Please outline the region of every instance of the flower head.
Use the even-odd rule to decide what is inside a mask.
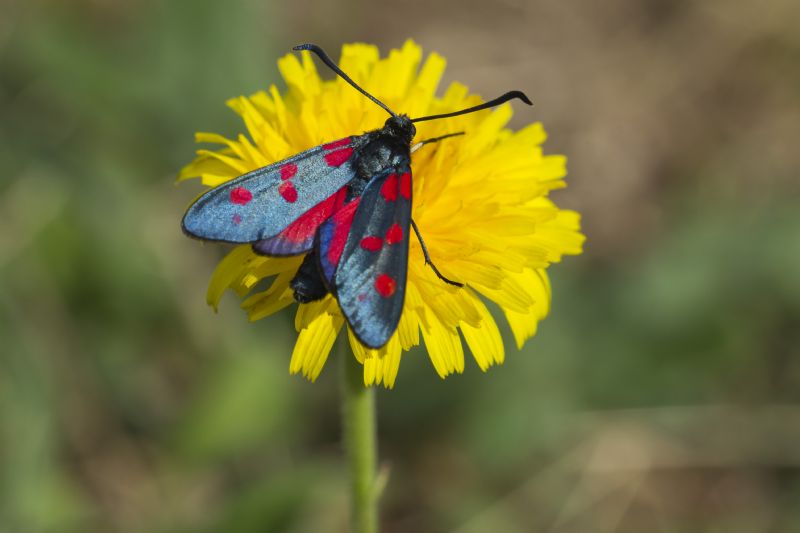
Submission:
[[[465,369],[462,335],[481,370],[504,361],[504,347],[499,329],[485,301],[494,302],[505,315],[519,347],[536,332],[538,322],[548,314],[551,295],[546,268],[566,254],[579,254],[584,239],[579,230],[579,214],[558,208],[547,196],[551,190],[564,187],[565,157],[543,154],[541,147],[546,135],[539,122],[514,132],[505,127],[513,112],[507,103],[497,109],[417,124],[417,140],[461,131],[465,134],[416,151],[412,156],[414,205],[412,214],[442,275],[464,283],[463,289],[442,282],[425,262],[418,240],[410,241],[407,287],[403,311],[397,331],[382,349],[368,349],[351,333],[333,296],[298,306],[294,323],[299,335],[290,361],[290,371],[316,380],[340,331],[345,328],[354,354],[364,367],[364,383],[393,387],[402,354],[423,341],[436,372],[443,377]],[[241,116],[249,133],[232,140],[213,133],[198,133],[195,140],[222,145],[219,150],[199,150],[197,158],[183,169],[179,179],[200,177],[206,186],[216,186],[249,171],[283,159],[316,145],[383,126],[387,114],[340,79],[322,80],[307,51],[299,58],[291,53],[277,62],[289,90],[283,94],[273,85],[266,91],[229,100],[228,105]],[[435,95],[446,61],[434,52],[423,61],[420,47],[408,40],[400,50],[392,50],[387,58],[380,58],[376,47],[363,44],[344,45],[339,66],[361,86],[393,109],[413,117],[455,111],[482,102],[463,85],[453,82],[441,98]],[[242,305],[251,320],[261,319],[295,303],[290,285],[303,257],[268,257],[255,254],[249,244],[235,247],[217,266],[208,288],[208,303],[216,307],[225,290],[232,289],[245,299]],[[273,278],[267,290],[252,293],[256,283],[265,278]]]

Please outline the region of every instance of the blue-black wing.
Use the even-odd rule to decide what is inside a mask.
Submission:
[[[403,308],[407,275],[409,236],[412,202],[412,186],[410,165],[406,162],[373,176],[360,197],[346,205],[323,224],[319,228],[319,258],[322,274],[335,293],[342,311],[355,335],[364,345],[374,348],[384,346],[397,328]]]
[[[256,250],[266,254],[283,255],[299,254],[311,249],[317,227],[343,204],[346,184],[355,177],[354,156],[358,137],[350,137],[312,148],[287,159],[242,175],[205,193],[191,205],[184,216],[182,224],[184,231],[191,236],[205,240],[239,243],[257,243]]]

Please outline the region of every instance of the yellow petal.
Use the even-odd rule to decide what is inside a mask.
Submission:
[[[445,59],[436,53],[433,53],[428,56],[410,93],[407,98],[411,105],[402,111],[412,117],[416,117],[427,114],[429,106],[444,72],[446,65]]]
[[[363,365],[363,377],[364,385],[368,387],[376,383],[376,377],[380,374],[382,378],[382,369],[381,369],[383,360],[378,357],[372,356],[365,358]]]
[[[524,312],[504,310],[518,348],[522,347],[525,341],[535,335],[540,320],[547,316],[550,307],[551,295],[551,289],[548,277],[544,269],[528,270],[516,276],[519,283],[529,295],[533,302]]]
[[[213,186],[210,182],[218,184],[223,183],[238,175],[238,170],[226,162],[221,160],[215,156],[210,156],[207,151],[200,150],[196,158],[188,165],[181,170],[177,179],[178,182],[191,178],[202,177],[204,185]],[[233,152],[223,150],[222,154]]]
[[[339,62],[340,68],[350,76],[357,84],[366,84],[370,73],[374,66],[379,60],[379,51],[376,46],[359,43],[353,44],[346,44],[342,46],[341,58]]]
[[[349,327],[347,327],[348,339],[354,356],[363,366],[363,376],[365,387],[383,383],[386,388],[393,388],[398,371],[401,353],[401,347],[398,334],[393,335],[385,346],[379,349],[371,349],[364,346],[359,342]]]
[[[303,60],[302,65],[295,54],[288,54],[278,60],[278,67],[290,91],[290,97],[296,100],[303,100],[312,98],[320,92],[319,79],[308,52],[302,52],[301,56]]]
[[[248,313],[248,317],[250,321],[255,321],[270,315],[294,303],[293,291],[290,287],[289,284],[294,275],[294,271],[287,271],[279,274],[273,281],[269,288],[265,291],[260,292],[246,299],[241,305]]]
[[[241,305],[248,310],[248,319],[251,321],[259,320],[275,313],[295,303],[292,290],[287,288],[282,291],[277,291],[271,294],[265,295],[256,302],[252,302],[246,301]]]
[[[406,306],[401,317],[398,327],[397,336],[403,350],[409,351],[412,347],[419,345],[419,319],[415,309]]]
[[[392,336],[389,342],[385,348],[385,354],[383,355],[382,376],[383,385],[387,388],[393,389],[399,368],[402,352],[401,345],[398,334]]]
[[[553,220],[541,225],[536,233],[536,240],[547,252],[547,259],[551,262],[559,262],[563,254],[568,254],[572,255],[581,253],[585,237],[579,232],[580,220],[580,215],[574,211],[560,210]]]
[[[363,364],[367,358],[369,349],[362,345],[358,340],[354,334],[349,326],[347,327],[348,339],[349,343],[353,352],[354,356],[359,363]]]
[[[198,150],[197,154],[202,157],[204,156],[212,159],[216,159],[221,163],[231,168],[234,173],[234,177],[245,173],[250,170],[245,162],[235,157],[223,154],[222,152],[217,152],[206,150]]]
[[[470,293],[475,300],[474,304],[481,317],[480,326],[474,327],[466,323],[459,326],[464,338],[480,368],[485,371],[493,364],[501,364],[504,360],[504,348],[501,335],[495,322],[488,309],[475,294]]]
[[[216,311],[220,300],[225,290],[229,288],[244,276],[248,274],[250,268],[254,268],[267,261],[267,258],[262,256],[256,256],[252,251],[249,245],[242,245],[235,248],[218,264],[211,278],[207,293],[207,301]]]
[[[295,327],[298,332],[308,327],[313,320],[320,314],[327,311],[332,314],[341,315],[335,303],[335,299],[329,293],[324,299],[298,305],[298,311],[295,317]]]
[[[237,113],[243,120],[248,131],[257,145],[263,145],[264,141],[262,134],[265,128],[270,128],[269,124],[261,113],[253,103],[251,98],[242,96],[228,100],[227,105]]]
[[[454,372],[462,373],[464,368],[463,348],[458,334],[456,330],[444,326],[439,319],[430,309],[426,309],[425,316],[421,323],[422,334],[431,360],[440,377],[445,377]]]
[[[335,302],[331,297],[322,301],[328,305],[316,307],[317,313],[308,320],[308,325],[300,331],[290,360],[290,373],[296,373],[301,372],[303,376],[313,382],[318,376],[326,360],[338,334],[343,324],[343,320],[340,315],[331,313],[331,305],[336,306]]]

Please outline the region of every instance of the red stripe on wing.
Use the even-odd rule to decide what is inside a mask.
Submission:
[[[334,225],[332,237],[327,252],[326,258],[331,265],[338,265],[347,240],[354,215],[361,198],[356,198],[334,214],[332,221]]]
[[[277,235],[268,239],[259,241],[252,246],[256,252],[267,255],[295,255],[307,252],[313,247],[314,237],[318,227],[326,220],[343,207],[346,195],[347,187],[342,187],[336,193],[306,212]]]

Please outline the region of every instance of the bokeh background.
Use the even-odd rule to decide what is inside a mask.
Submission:
[[[381,459],[391,474],[381,513],[385,532],[776,532],[800,530],[800,148],[800,4],[792,0],[752,2],[670,0],[429,2],[197,0],[3,1],[0,8],[0,532],[181,532],[346,531],[346,478],[340,450],[336,365],[331,361],[315,385],[286,373],[293,340],[288,314],[250,325],[230,295],[216,316],[204,303],[205,285],[224,246],[202,246],[182,236],[178,218],[200,187],[172,185],[177,171],[193,157],[195,130],[236,134],[243,127],[223,101],[279,82],[275,60],[297,42],[314,41],[337,54],[342,42],[373,41],[385,52],[410,37],[450,60],[444,83],[458,79],[486,97],[521,88],[537,102],[533,110],[518,108],[515,125],[541,119],[550,134],[545,150],[569,156],[569,188],[556,194],[558,203],[583,212],[587,251],[551,269],[555,296],[552,314],[521,353],[511,347],[505,364],[484,375],[470,363],[463,375],[439,380],[422,350],[404,357],[395,391],[379,391]]]

